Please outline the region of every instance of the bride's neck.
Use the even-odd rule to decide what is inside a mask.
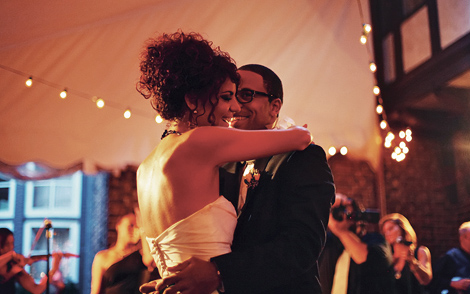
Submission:
[[[182,134],[190,130],[191,129],[187,121],[182,120],[180,121],[173,121],[168,123],[167,126],[167,130],[175,131]]]

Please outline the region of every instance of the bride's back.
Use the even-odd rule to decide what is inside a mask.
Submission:
[[[140,165],[137,174],[137,186],[139,203],[145,232],[148,237],[156,237],[174,223],[189,216],[211,202],[217,199],[219,190],[218,185],[218,166],[207,164],[207,156],[197,153],[188,139],[192,132],[188,132],[182,135],[171,135],[164,139]]]

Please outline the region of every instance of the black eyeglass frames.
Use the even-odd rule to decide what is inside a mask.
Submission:
[[[265,97],[270,97],[268,98],[273,99],[278,98],[274,96],[274,95],[249,89],[242,89],[238,91],[237,90],[236,97],[237,101],[242,104],[250,103],[254,98],[256,94],[257,95]]]

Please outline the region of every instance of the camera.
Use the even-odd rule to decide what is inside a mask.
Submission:
[[[379,223],[380,217],[380,213],[378,209],[364,209],[362,210],[358,208],[353,210],[352,212],[347,210],[345,205],[341,204],[340,206],[333,208],[331,212],[334,219],[338,221],[343,221],[344,218],[354,221],[361,221],[369,223],[375,224]]]

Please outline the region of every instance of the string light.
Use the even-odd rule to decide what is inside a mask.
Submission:
[[[344,146],[340,148],[340,152],[342,155],[346,155],[348,152],[348,150],[346,146]]]
[[[130,109],[126,109],[123,115],[124,115],[124,118],[129,119],[131,117],[131,113]]]
[[[365,45],[367,42],[367,38],[365,34],[363,34],[362,36],[361,34],[360,40],[361,44]]]
[[[409,129],[399,132],[400,141],[399,143],[395,142],[395,136],[391,130],[387,121],[387,117],[383,106],[383,102],[381,96],[381,92],[377,82],[376,76],[377,66],[374,61],[370,47],[366,46],[367,51],[369,55],[369,68],[372,73],[374,73],[374,78],[375,84],[373,88],[373,92],[376,97],[376,112],[379,117],[379,125],[382,130],[387,133],[384,139],[384,147],[392,149],[391,157],[398,162],[403,161],[409,151],[408,145],[407,147],[405,142],[410,142],[412,139],[411,134],[411,130]],[[362,11],[361,0],[357,0],[362,26],[362,32],[360,38],[361,44],[366,45],[368,41],[368,37],[372,30],[372,26],[364,21],[364,17]]]
[[[60,96],[63,100],[64,99],[67,97],[67,90],[65,89],[61,92],[60,91]]]
[[[48,81],[39,77],[34,76],[34,84],[39,83],[50,87],[60,91],[60,95],[61,99],[65,99],[69,94],[91,101],[99,108],[103,108],[105,105],[104,99],[99,98],[96,96],[90,95],[81,91],[67,88],[67,87]],[[33,76],[10,67],[0,64],[0,68],[12,73],[25,77],[25,86],[30,87],[33,85]],[[152,113],[151,117],[148,113],[141,111],[134,111],[133,115],[134,114],[153,119],[156,119]],[[126,108],[116,103],[110,103],[105,106],[117,109],[121,111]]]
[[[373,91],[373,92],[375,95],[379,95],[380,93],[380,88],[378,86],[374,86]]]
[[[31,87],[33,82],[32,79],[32,77],[28,77],[30,78],[25,82],[25,84],[27,87]]]
[[[155,118],[155,121],[160,124],[161,123],[163,122],[163,118],[159,115],[158,114]]]
[[[332,156],[336,154],[336,148],[333,146],[332,146],[328,149],[328,153]]]
[[[99,109],[102,109],[105,105],[105,103],[103,99],[100,98],[96,100],[96,104]]]
[[[380,123],[380,128],[384,130],[387,128],[388,124],[387,124],[386,120],[382,120]]]
[[[383,112],[383,106],[379,104],[378,106],[377,104],[376,110],[377,114],[382,114]]]

